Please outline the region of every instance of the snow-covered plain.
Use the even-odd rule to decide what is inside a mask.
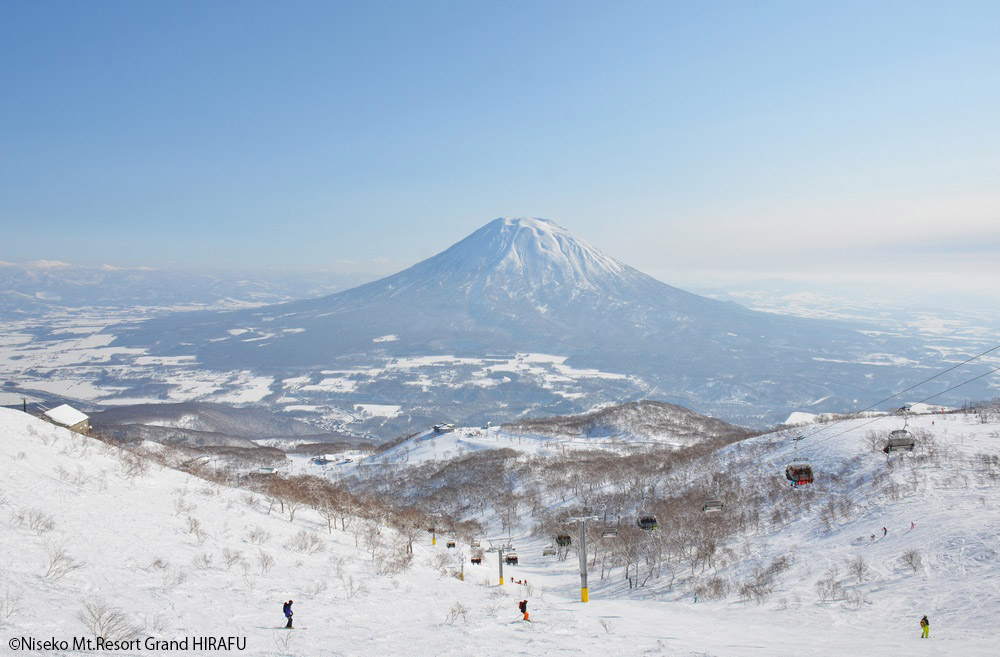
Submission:
[[[897,455],[889,472],[885,457],[872,449],[868,432],[897,428],[899,418],[866,418],[842,423],[801,440],[797,456],[808,456],[818,476],[812,489],[787,491],[787,496],[814,496],[810,510],[778,530],[748,531],[732,549],[737,556],[719,574],[737,581],[758,565],[786,555],[792,565],[779,576],[777,591],[759,605],[730,597],[700,602],[656,579],[646,588],[629,590],[618,575],[602,580],[592,571],[590,603],[579,603],[577,562],[540,556],[549,539],[531,535],[527,525],[513,535],[522,563],[505,569],[507,586],[498,587],[496,557],[489,553],[483,566],[465,565],[465,582],[450,575],[469,546],[449,550],[421,537],[411,568],[394,574],[372,557],[362,520],[328,534],[326,521],[305,508],[291,521],[257,495],[217,485],[153,464],[141,474],[126,453],[15,411],[0,408],[0,515],[5,524],[0,543],[5,558],[0,570],[0,636],[4,646],[17,637],[70,639],[87,634],[80,616],[86,602],[102,601],[123,611],[143,637],[245,636],[250,655],[584,655],[773,656],[815,654],[833,657],[882,654],[987,656],[998,654],[992,633],[1000,611],[1000,491],[994,469],[972,466],[976,453],[998,458],[1000,425],[961,415],[911,417],[910,428],[928,431],[941,458],[912,468]],[[797,448],[783,435],[766,435],[727,447],[718,458],[734,458],[742,451],[761,454],[743,475],[748,484],[761,477],[778,477]],[[819,601],[814,584],[837,566],[842,584],[856,600]],[[818,521],[820,509],[828,499],[849,499],[856,511],[827,529]],[[913,488],[897,500],[885,499],[856,483],[888,477]],[[58,577],[44,575],[59,549],[82,567]],[[280,602],[294,598],[298,631],[281,631]],[[869,569],[859,582],[845,576],[844,563],[861,555]],[[318,552],[292,548],[300,531],[317,538]],[[925,613],[932,619],[931,641],[919,640],[918,618]],[[533,624],[517,621],[516,601],[528,598]],[[385,547],[397,540],[392,529],[369,527]],[[913,548],[923,556],[915,570],[901,562],[902,555]],[[885,525],[888,535],[869,538]],[[143,649],[119,654],[154,654]]]

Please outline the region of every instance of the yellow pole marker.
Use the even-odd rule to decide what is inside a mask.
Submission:
[[[582,588],[581,591],[581,601],[584,602],[588,602],[589,600],[589,588]]]

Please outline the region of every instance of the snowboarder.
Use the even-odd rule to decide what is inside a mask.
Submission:
[[[925,614],[920,621],[920,625],[922,628],[922,633],[921,638],[929,638],[929,620]]]
[[[885,527],[883,527],[883,536],[886,537],[887,533],[887,528]]]
[[[530,622],[529,613],[527,610],[527,606],[528,600],[523,600],[518,603],[519,609],[523,615],[523,620]]]
[[[283,604],[283,613],[287,619],[287,623],[284,629],[294,629],[292,624],[293,620],[293,612],[292,608],[293,600],[289,600]]]

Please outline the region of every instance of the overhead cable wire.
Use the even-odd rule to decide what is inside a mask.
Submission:
[[[1000,348],[1000,344],[989,349],[966,360],[935,374],[934,375],[865,408],[854,412],[851,414],[859,414],[871,410],[880,405],[929,382],[945,374],[982,357]],[[835,426],[852,418],[843,418],[832,423],[824,425],[808,434],[801,436],[800,441],[810,438]],[[952,389],[950,389],[933,396],[938,396]]]
[[[984,373],[923,399],[914,403],[922,403],[980,379],[1000,371],[1000,366]],[[889,416],[879,416],[862,424],[850,428],[819,440],[815,441],[813,445],[821,444],[849,432],[854,431],[868,425],[883,419]]]

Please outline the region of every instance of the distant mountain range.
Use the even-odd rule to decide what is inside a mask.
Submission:
[[[208,274],[165,270],[142,267],[88,266],[49,260],[38,260],[22,263],[0,262],[0,318],[14,318],[41,311],[65,308],[130,308],[138,306],[234,307],[268,304],[324,294],[356,285],[367,278],[359,276],[330,274],[326,275],[268,272],[266,276],[250,277],[233,274]]]
[[[921,344],[840,322],[781,316],[695,295],[656,280],[604,254],[549,220],[503,218],[491,222],[441,253],[391,276],[325,297],[236,311],[175,314],[140,324],[115,327],[116,346],[145,348],[157,356],[195,356],[199,368],[243,369],[274,378],[270,395],[262,401],[307,409],[319,405],[347,407],[360,403],[398,406],[398,412],[371,414],[365,427],[397,432],[441,420],[470,423],[532,415],[580,412],[598,405],[645,398],[664,400],[746,425],[759,426],[783,420],[791,410],[842,411],[857,407],[857,399],[875,400],[926,374],[912,372],[912,365],[937,366]]]

